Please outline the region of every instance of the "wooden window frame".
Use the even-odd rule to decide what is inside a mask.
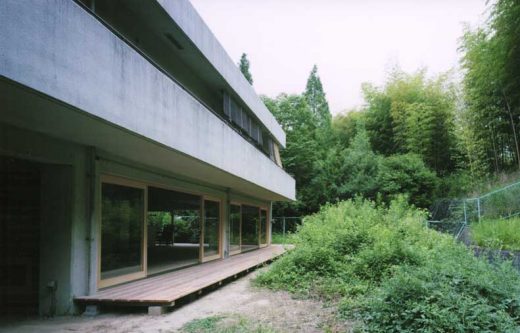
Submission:
[[[257,208],[259,209],[258,222],[259,220],[258,227],[258,248],[262,248],[266,247],[270,245],[271,238],[270,231],[271,226],[270,223],[270,209],[266,206],[256,204],[245,201],[244,202],[240,201],[232,201],[229,205],[229,218],[231,214],[231,205],[240,206],[240,239],[239,250],[231,251],[230,249],[229,254],[230,256],[242,253],[242,223],[243,225],[242,216],[242,206],[245,205]],[[266,213],[266,243],[261,243],[261,213],[263,209]]]
[[[148,277],[147,256],[147,232],[148,223],[147,219],[148,207],[148,187],[154,187],[189,194],[200,196],[201,206],[199,218],[200,224],[199,264],[223,258],[225,217],[224,210],[224,199],[217,196],[207,195],[198,191],[189,190],[182,187],[172,186],[154,182],[134,180],[121,176],[106,174],[101,174],[99,184],[99,192],[97,204],[99,208],[97,214],[97,235],[98,239],[97,246],[97,290],[126,282]],[[141,260],[141,271],[106,279],[101,279],[101,261],[102,205],[102,185],[105,183],[141,189],[144,191],[143,204],[142,233],[141,248],[142,257]],[[233,251],[229,251],[230,256],[243,253],[242,248],[243,219],[242,217],[243,205],[253,206],[259,209],[259,213],[258,248],[268,247],[271,243],[271,235],[270,210],[267,206],[261,205],[246,201],[232,201],[227,205],[228,218],[230,218],[232,205],[240,207],[239,243],[238,249]],[[205,213],[205,200],[219,202],[219,239],[218,254],[213,255],[208,257],[204,257]],[[261,243],[261,218],[262,210],[266,212],[266,243]]]
[[[97,235],[97,290],[130,281],[146,277],[147,275],[147,221],[146,216],[148,209],[147,205],[148,195],[148,188],[147,184],[122,177],[103,174],[100,177],[98,203],[98,215],[96,219]],[[141,226],[142,230],[141,249],[141,271],[105,279],[101,279],[101,264],[102,242],[102,187],[104,183],[141,189],[143,190],[143,208]]]
[[[202,195],[201,201],[201,226],[200,249],[199,253],[200,257],[199,259],[200,263],[202,263],[222,258],[223,240],[223,211],[222,200],[216,197]],[[219,211],[218,236],[219,242],[218,249],[218,253],[214,255],[206,257],[204,254],[204,247],[205,225],[205,201],[218,202],[219,206]]]
[[[230,220],[231,216],[231,206],[234,205],[239,207],[240,209],[240,213],[239,232],[239,239],[238,250],[231,251],[230,249],[229,254],[230,256],[234,255],[239,254],[243,251],[241,251],[242,243],[242,204],[239,202],[232,202],[234,201],[230,202],[228,209],[229,213],[228,215]],[[231,235],[231,231],[230,229],[230,233]]]
[[[259,209],[259,246],[260,248],[267,247],[270,243],[269,229],[270,225],[269,220],[269,210],[268,208],[264,206],[265,207],[260,206]],[[262,211],[266,211],[266,222],[265,220],[266,228],[266,242],[262,244],[262,237],[261,232],[262,228],[261,221]]]

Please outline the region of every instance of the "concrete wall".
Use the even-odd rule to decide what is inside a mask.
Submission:
[[[269,130],[276,140],[285,148],[285,134],[279,124],[271,113],[265,106],[256,93],[251,85],[247,81],[236,65],[188,0],[157,0],[158,2],[179,26],[215,68],[219,72],[246,104]],[[238,31],[241,27],[236,27]]]
[[[288,199],[295,199],[295,184],[292,178],[268,158],[126,44],[111,33],[107,28],[72,1],[52,0],[37,1],[21,0],[0,1],[0,30],[2,34],[0,41],[0,75],[64,102],[87,113],[189,156],[201,162],[255,184]]]
[[[223,236],[222,248],[225,258],[229,253],[229,201],[270,208],[270,202],[241,194],[178,179],[175,174],[155,172],[146,167],[107,153],[56,139],[30,131],[19,129],[0,123],[0,155],[37,162],[41,165],[42,175],[41,245],[40,250],[40,313],[45,315],[50,314],[66,314],[77,313],[78,309],[74,307],[73,296],[92,294],[97,291],[98,249],[100,239],[98,234],[99,220],[101,175],[109,174],[153,185],[210,196],[222,200]],[[56,293],[52,292],[49,288],[50,282],[56,282]]]
[[[75,311],[72,301],[74,295],[85,295],[88,291],[89,249],[90,245],[88,217],[89,203],[89,179],[86,172],[87,149],[80,146],[53,139],[47,136],[6,126],[0,123],[0,154],[12,157],[39,163],[41,167],[41,194],[42,198],[41,207],[41,215],[39,297],[41,314],[69,314]],[[48,283],[55,280],[57,289],[54,296],[49,289]]]
[[[66,264],[71,262],[71,249],[73,194],[73,167],[69,166],[49,164],[44,164],[41,171],[41,196],[42,200],[41,213],[41,220],[40,267],[39,281],[40,279],[39,301],[40,313],[48,315],[71,313],[71,273],[70,266]]]

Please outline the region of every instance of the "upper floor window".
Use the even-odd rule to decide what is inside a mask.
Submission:
[[[266,131],[263,131],[259,123],[249,115],[247,111],[242,107],[228,94],[224,92],[223,97],[223,108],[226,118],[241,132],[251,139],[254,144],[279,166],[282,167],[280,158],[278,145],[274,142]]]

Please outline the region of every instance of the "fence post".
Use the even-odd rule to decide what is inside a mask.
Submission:
[[[464,204],[464,222],[466,225],[468,221],[467,220],[467,210],[466,206],[466,202],[465,198],[463,202]]]
[[[283,232],[283,238],[285,239],[286,228],[285,217],[282,218]]]
[[[477,200],[477,204],[478,218],[478,222],[482,221],[481,220],[481,212],[480,201],[480,197],[478,197]]]

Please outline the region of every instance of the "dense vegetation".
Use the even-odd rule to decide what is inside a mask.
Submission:
[[[447,75],[428,80],[424,71],[413,74],[407,74],[395,69],[385,87],[380,88],[364,85],[366,104],[362,111],[351,111],[331,119],[329,110],[317,71],[315,66],[309,78],[306,91],[301,95],[279,95],[276,99],[264,98],[264,102],[282,125],[287,134],[287,147],[282,152],[284,167],[296,178],[298,202],[278,207],[277,215],[295,216],[316,212],[323,203],[332,203],[351,198],[357,195],[386,202],[398,195],[406,194],[411,202],[421,207],[428,207],[442,191],[447,192],[445,184],[452,185],[453,179],[449,177],[457,172],[456,163],[459,157],[454,130],[455,93]],[[440,176],[446,177],[447,181],[441,181]]]
[[[516,0],[498,0],[491,10],[489,19],[486,25],[472,30],[468,28],[462,39],[461,48],[463,55],[462,63],[465,75],[463,83],[464,105],[461,116],[464,127],[461,136],[468,166],[474,172],[497,172],[519,168],[520,164],[519,131],[518,125],[520,114],[520,3]]]
[[[471,225],[471,239],[479,246],[487,248],[520,251],[520,218],[516,217],[517,218],[505,219],[484,220],[482,221]]]
[[[272,265],[271,269],[258,277],[257,283],[275,289],[289,290],[295,293],[323,298],[338,304],[344,318],[358,321],[359,331],[374,332],[517,332],[520,328],[520,277],[508,262],[493,266],[485,261],[477,258],[464,246],[454,242],[452,238],[427,228],[424,224],[425,212],[411,207],[398,197],[387,209],[362,199],[356,199],[325,207],[319,212],[306,218],[298,233],[292,237],[297,247]]]
[[[300,95],[281,94],[275,98],[264,97],[265,103],[287,133],[287,147],[282,152],[283,167],[296,178],[298,202],[277,205],[273,214],[280,216],[300,216],[311,214],[290,240],[297,246],[257,279],[259,284],[308,296],[316,296],[338,304],[342,316],[358,322],[360,332],[520,332],[520,276],[510,263],[498,260],[493,264],[475,257],[469,248],[425,226],[427,212],[414,207],[428,208],[436,198],[460,196],[479,188],[478,184],[493,183],[493,177],[520,169],[520,2],[516,0],[498,0],[491,5],[489,18],[483,27],[467,28],[460,41],[462,81],[458,82],[452,72],[429,76],[424,68],[410,74],[394,67],[383,85],[364,84],[362,88],[365,102],[362,107],[331,117],[325,94],[316,67],[312,69],[304,92]],[[520,218],[506,221],[486,221],[471,226],[472,238],[481,246],[508,249],[520,249]],[[501,208],[500,203],[494,203],[493,208]]]
[[[517,0],[499,0],[490,8],[490,16],[484,26],[466,30],[460,41],[463,81],[458,83],[453,72],[429,76],[425,68],[412,73],[406,73],[398,68],[392,69],[382,87],[367,83],[362,86],[365,103],[358,109],[331,116],[323,87],[316,66],[312,69],[304,93],[297,95],[281,94],[275,98],[264,97],[264,102],[287,132],[287,147],[281,152],[284,168],[296,178],[298,202],[275,206],[275,216],[301,216],[318,211],[320,206],[326,203],[334,203],[360,195],[381,202],[387,202],[399,194],[407,195],[410,202],[420,207],[427,207],[438,198],[460,196],[476,189],[491,178],[520,169],[520,4]]]

